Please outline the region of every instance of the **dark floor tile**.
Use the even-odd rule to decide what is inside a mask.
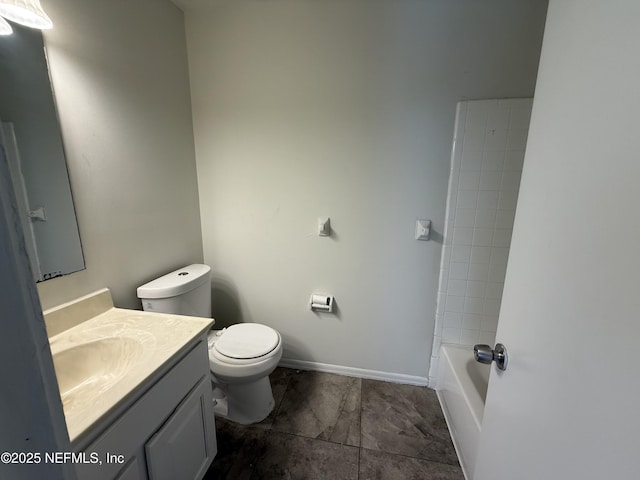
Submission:
[[[269,377],[274,399],[274,408],[264,420],[254,425],[254,426],[265,428],[271,428],[281,404],[288,386],[291,376],[296,374],[296,370],[279,367],[274,370]]]
[[[265,450],[267,437],[269,433],[268,429],[252,426],[244,426],[222,419],[216,418],[216,431],[218,452],[211,466],[207,472],[203,480],[249,480],[256,460]]]
[[[302,372],[291,376],[287,390],[272,427],[276,431],[294,434],[322,440],[328,440],[360,446],[359,422],[360,410],[359,394],[361,387],[361,380],[356,378],[316,372]]]
[[[328,479],[345,480],[358,480],[358,461],[359,453],[357,447],[336,444],[272,431],[268,437],[266,446],[260,458],[256,461],[251,480],[280,480],[284,479],[293,480],[299,479],[310,480],[324,480]]]
[[[330,436],[328,441],[349,445],[360,446],[361,440],[361,436],[360,432],[361,428],[360,420],[361,408],[361,380],[357,380],[352,383],[344,399],[338,419]]]
[[[278,408],[283,398],[291,376],[296,374],[296,370],[291,369],[282,367],[279,367],[274,370],[270,376],[269,375],[273,394],[276,406]]]
[[[456,465],[458,461],[435,391],[422,387],[395,384],[370,380],[362,380],[362,447],[375,450]]]
[[[377,451],[362,449],[360,455],[359,480],[464,480],[464,476],[460,467],[456,465],[451,465]]]

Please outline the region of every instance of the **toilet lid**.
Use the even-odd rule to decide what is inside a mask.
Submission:
[[[215,342],[214,347],[219,353],[227,357],[238,359],[247,359],[260,357],[265,355],[275,349],[279,342],[279,336],[276,331],[269,327],[264,325],[252,323],[244,323],[230,326],[224,332]]]

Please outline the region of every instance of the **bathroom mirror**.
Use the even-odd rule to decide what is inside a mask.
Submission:
[[[35,282],[39,282],[84,269],[84,261],[69,180],[59,124],[46,59],[42,34],[38,31],[12,24],[14,34],[0,37],[0,154],[8,164]]]

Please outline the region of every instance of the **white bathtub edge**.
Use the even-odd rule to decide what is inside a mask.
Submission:
[[[468,480],[472,480],[471,472],[469,472],[465,462],[462,461],[462,457],[461,448],[457,439],[452,432],[452,420],[443,398],[440,391],[436,389],[436,394],[439,402],[447,425],[449,430],[453,445],[455,450],[465,479]]]
[[[470,349],[456,345],[443,345],[440,350],[441,354],[439,364],[436,391],[461,466],[466,479],[472,479],[480,435],[480,425],[468,397],[465,393],[463,385],[468,389],[472,388],[471,380],[460,378],[460,374],[464,374],[466,361],[472,358],[472,353]],[[447,349],[465,350],[468,356],[453,355],[459,364],[453,365],[452,358]]]

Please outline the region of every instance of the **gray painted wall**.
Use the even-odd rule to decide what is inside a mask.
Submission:
[[[209,7],[186,12],[186,19],[205,263],[212,265],[214,282],[214,317],[223,325],[239,321],[257,321],[277,328],[284,336],[286,358],[377,371],[426,377],[431,352],[439,266],[456,102],[461,99],[524,97],[533,95],[547,3],[539,0],[331,1],[316,2],[276,0],[268,2],[213,1]],[[310,294],[321,291],[336,296],[337,315],[315,315],[306,306]],[[419,218],[432,219],[435,232],[431,242],[414,241],[414,221]],[[330,216],[335,235],[329,238],[314,236],[318,216]]]
[[[56,25],[44,34],[59,112],[87,270],[37,285],[44,309],[101,288],[110,287],[117,307],[140,308],[135,288],[158,275],[189,263],[202,262],[202,251],[183,14],[171,2],[150,0],[86,2],[79,0],[43,1],[43,6]]]

